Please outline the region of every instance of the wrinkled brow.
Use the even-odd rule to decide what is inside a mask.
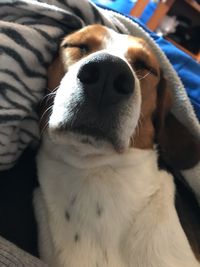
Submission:
[[[92,26],[88,26],[88,27],[81,30],[70,35],[65,38],[61,44],[61,46],[67,47],[72,46],[76,47],[74,46],[80,47],[80,45],[89,45],[92,51],[95,50],[97,50],[101,48],[103,43],[106,38],[109,38],[109,31],[105,28],[102,26],[98,25],[94,25]]]

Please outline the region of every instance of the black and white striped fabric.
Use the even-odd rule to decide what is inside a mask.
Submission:
[[[123,31],[121,23],[113,23],[100,14],[97,8],[87,1],[81,0],[72,1],[51,0],[47,1],[27,0],[1,0],[0,3],[0,170],[10,168],[16,161],[28,144],[37,144],[39,137],[38,125],[36,112],[37,106],[43,95],[46,85],[46,70],[57,48],[58,42],[63,35],[80,28],[87,24],[98,23],[105,24],[113,28]]]
[[[59,42],[63,35],[69,33],[86,25],[96,23],[102,24],[110,27],[121,33],[127,33],[142,37],[148,41],[157,55],[166,74],[169,78],[175,98],[174,108],[174,112],[179,119],[186,125],[194,130],[200,138],[200,129],[189,101],[182,84],[166,57],[150,37],[138,25],[127,18],[116,13],[98,8],[86,0],[1,0],[0,3],[0,170],[10,168],[16,161],[27,145],[32,144],[37,144],[39,137],[38,123],[36,114],[37,106],[43,95],[46,85],[46,70],[48,65],[51,61],[56,50]]]

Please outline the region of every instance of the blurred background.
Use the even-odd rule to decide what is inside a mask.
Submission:
[[[132,17],[136,17],[143,23],[151,30],[162,36],[179,48],[188,54],[194,59],[200,63],[200,0],[91,0],[95,3],[101,7],[112,9],[116,11]]]

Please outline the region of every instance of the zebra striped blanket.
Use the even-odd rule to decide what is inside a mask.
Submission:
[[[170,82],[175,101],[174,100],[173,111],[177,118],[187,126],[191,128],[196,136],[200,139],[200,127],[179,77],[178,77],[173,68],[164,54],[147,33],[132,20],[114,12],[98,8],[90,2],[85,0],[2,0],[0,2],[0,169],[10,168],[16,161],[24,149],[30,144],[37,145],[39,138],[39,134],[37,116],[37,107],[39,102],[42,98],[46,85],[46,70],[56,51],[59,40],[64,35],[89,24],[98,23],[102,24],[114,29],[119,32],[131,34],[146,39],[156,54],[164,71]]]
[[[46,70],[57,48],[57,44],[62,36],[87,24],[98,23],[104,24],[122,32],[127,32],[122,23],[116,19],[111,20],[102,15],[96,7],[85,0],[81,0],[81,6],[79,0],[73,1],[50,0],[45,1],[29,0],[1,0],[0,3],[0,170],[10,168],[16,161],[22,152],[29,144],[33,145],[37,145],[39,138],[39,133],[36,113],[38,104],[42,97],[46,86]]]

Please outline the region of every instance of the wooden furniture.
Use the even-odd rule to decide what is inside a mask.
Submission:
[[[154,13],[151,17],[147,23],[147,27],[153,31],[155,31],[161,22],[163,18],[169,11],[175,3],[177,1],[181,1],[187,3],[187,5],[193,9],[197,12],[199,12],[199,17],[200,15],[200,6],[196,1],[192,0],[160,0],[156,9]],[[136,17],[140,17],[143,12],[145,8],[148,4],[150,0],[138,0],[133,8],[129,14]],[[199,62],[200,62],[200,51],[196,54],[194,54],[179,44],[172,40],[168,38],[165,38],[168,40],[176,46],[188,54],[193,58]]]
[[[141,0],[137,1],[130,13],[130,15],[136,17],[140,17],[142,14],[145,8],[149,2],[151,0]]]
[[[153,31],[158,27],[161,22],[163,18],[167,13],[172,6],[174,4],[175,0],[169,0],[165,1],[160,1],[153,15],[150,19],[147,24],[147,27]]]

